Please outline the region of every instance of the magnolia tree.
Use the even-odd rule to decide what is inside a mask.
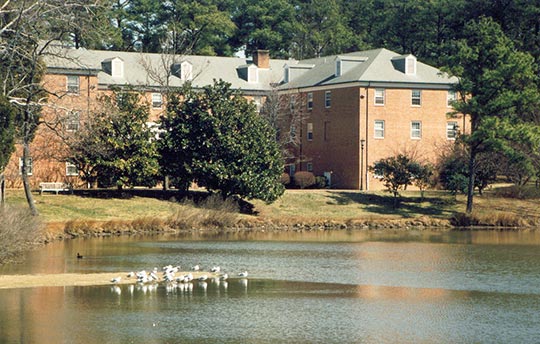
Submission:
[[[246,100],[239,91],[232,90],[227,82],[215,81],[213,85],[207,86],[201,91],[197,91],[188,86],[176,95],[172,95],[169,101],[166,115],[161,118],[161,131],[159,143],[161,156],[161,165],[163,173],[177,180],[176,186],[185,191],[192,181],[211,190],[219,191],[224,198],[235,195],[251,199],[255,198],[270,202],[274,201],[285,191],[280,181],[283,165],[280,149],[275,140],[275,132],[264,119],[257,115],[254,104]]]
[[[149,116],[149,105],[142,102],[139,94],[135,92],[117,92],[110,96],[104,96],[101,100],[101,110],[91,114],[88,120],[76,134],[66,141],[70,149],[70,160],[82,173],[82,178],[91,184],[97,182],[103,186],[115,186],[119,189],[135,186],[154,186],[159,174],[158,155],[154,131],[147,124]]]

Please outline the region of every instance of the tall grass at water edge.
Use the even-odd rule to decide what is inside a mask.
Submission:
[[[10,206],[0,207],[0,243],[2,248],[0,251],[0,264],[19,259],[21,253],[29,249],[37,244],[38,240],[42,238],[42,232],[43,226],[39,218],[32,215],[28,209]]]

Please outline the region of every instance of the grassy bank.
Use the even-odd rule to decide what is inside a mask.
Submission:
[[[540,197],[533,192],[519,198],[506,188],[498,188],[475,198],[475,212],[471,215],[464,215],[465,203],[464,196],[455,197],[443,191],[428,191],[422,200],[419,193],[415,191],[404,192],[398,209],[393,209],[391,196],[384,192],[372,192],[368,193],[346,190],[289,190],[277,201],[270,205],[257,201],[252,201],[254,214],[239,214],[234,202],[221,202],[215,198],[197,203],[161,197],[159,189],[152,192],[145,191],[144,196],[126,194],[120,198],[99,196],[56,195],[52,194],[34,195],[37,207],[52,236],[106,235],[126,232],[130,233],[227,227],[232,228],[288,228],[298,230],[346,228],[393,228],[470,226],[527,227],[540,226]],[[26,206],[22,190],[9,190],[8,204]]]

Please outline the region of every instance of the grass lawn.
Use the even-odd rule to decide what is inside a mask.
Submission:
[[[422,201],[419,191],[403,191],[399,209],[393,209],[392,197],[386,192],[362,192],[351,190],[289,190],[278,200],[271,205],[257,200],[252,201],[259,218],[280,223],[303,222],[328,220],[345,221],[350,219],[373,220],[396,219],[410,219],[422,216],[437,219],[449,219],[457,213],[464,212],[466,199],[462,194],[456,198],[443,191],[427,191]],[[34,198],[39,211],[45,222],[65,222],[71,220],[90,220],[99,221],[124,220],[147,217],[164,219],[185,210],[187,206],[180,203],[146,197],[116,198],[95,198],[72,195],[38,194],[34,193]],[[523,199],[504,197],[508,195],[507,188],[494,188],[483,195],[475,197],[475,215],[487,222],[501,216],[506,219],[510,217],[536,219],[540,222],[540,192],[531,186],[532,193]],[[7,197],[8,204],[26,206],[23,190],[8,190]]]

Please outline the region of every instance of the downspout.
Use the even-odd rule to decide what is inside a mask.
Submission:
[[[369,129],[368,131],[369,125],[369,106],[368,108],[369,102],[369,88],[372,82],[368,82],[368,85],[365,90],[366,90],[365,103],[365,114],[366,118],[365,125],[365,158],[364,165],[365,163],[364,175],[363,177],[365,181],[365,191],[369,191],[368,169],[369,153]]]

